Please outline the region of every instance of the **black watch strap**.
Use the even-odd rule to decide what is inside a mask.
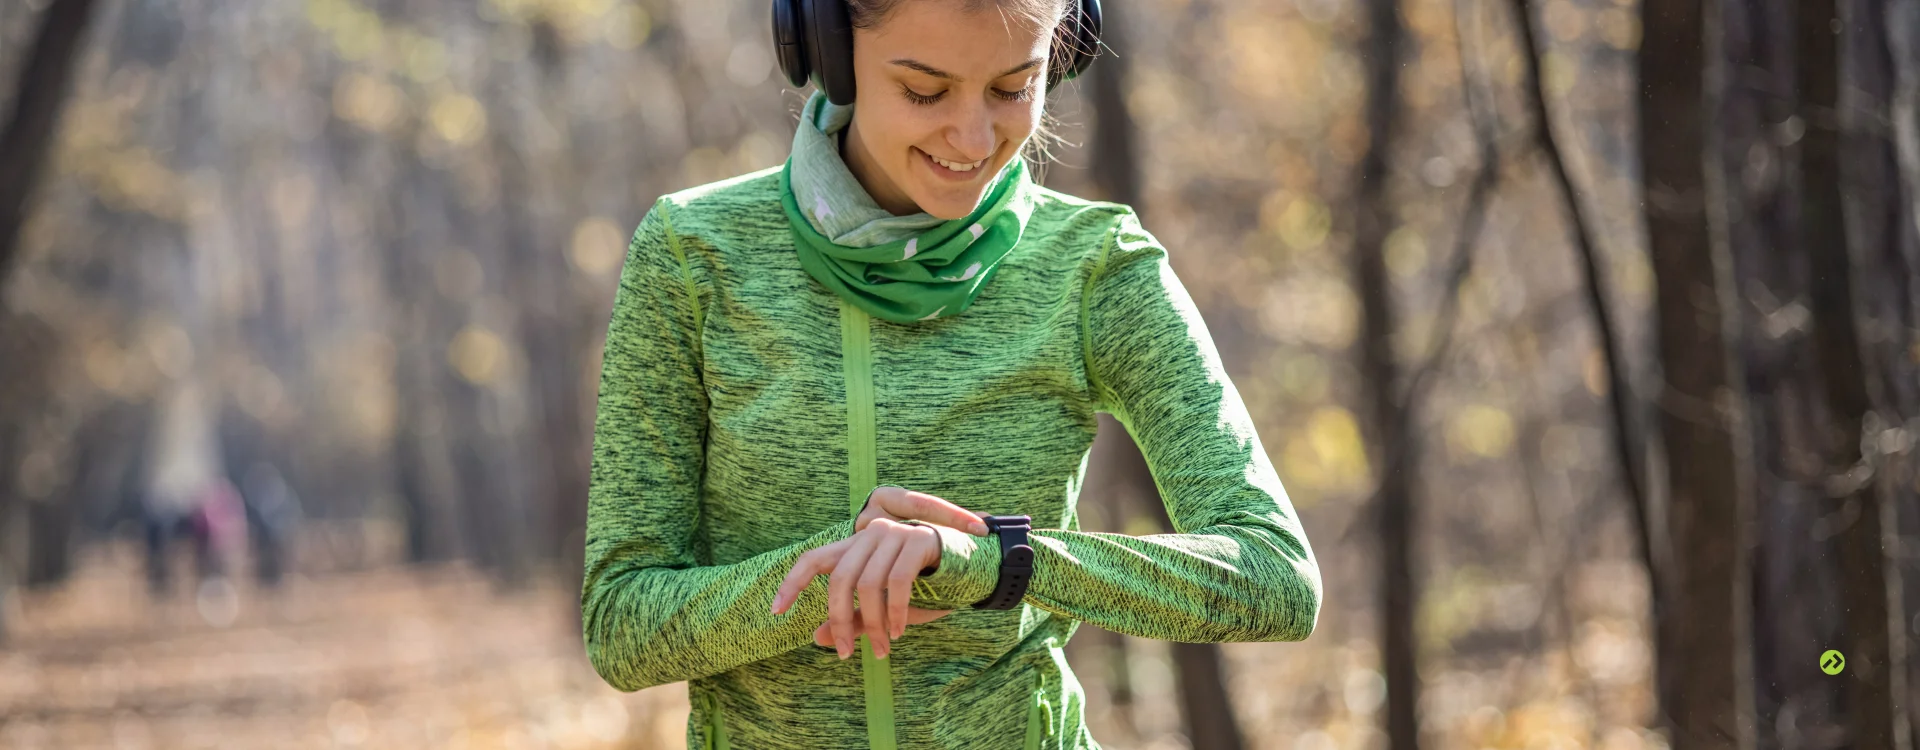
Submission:
[[[975,609],[1009,610],[1018,607],[1023,599],[1033,571],[1034,551],[1028,543],[1028,533],[1031,528],[1029,515],[988,515],[983,518],[990,532],[998,537],[1002,554],[997,585],[989,596],[971,605]]]

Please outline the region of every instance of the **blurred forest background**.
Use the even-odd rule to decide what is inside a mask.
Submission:
[[[1109,54],[1049,105],[1064,124],[1047,185],[1138,206],[1197,298],[1321,558],[1328,596],[1315,637],[1298,644],[1176,645],[1083,628],[1067,649],[1088,694],[1093,733],[1109,749],[1913,748],[1920,627],[1920,0],[1144,0],[1107,3]],[[657,195],[782,162],[803,96],[778,80],[763,0],[8,0],[0,6],[0,545],[0,747],[681,748],[688,709],[684,683],[624,695],[601,683],[583,657],[577,615],[587,459],[602,340],[627,239]],[[1082,502],[1085,529],[1154,534],[1167,520],[1127,433],[1107,420]],[[1844,672],[1821,671],[1827,649],[1845,653]]]

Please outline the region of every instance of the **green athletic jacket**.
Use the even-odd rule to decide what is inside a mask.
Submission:
[[[875,318],[834,295],[800,268],[780,198],[778,166],[664,196],[639,223],[623,268],[606,342],[593,448],[582,605],[586,653],[600,676],[623,692],[687,680],[693,707],[686,738],[693,749],[949,748],[957,750],[1098,749],[1084,724],[1084,694],[1061,649],[1082,621],[1134,636],[1185,642],[1300,641],[1313,633],[1322,595],[1321,573],[1301,525],[1191,298],[1168,264],[1167,252],[1124,205],[1085,200],[1029,184],[1034,210],[1021,241],[964,314],[908,325]],[[936,621],[910,626],[884,661],[861,638],[858,658],[840,659],[811,635],[827,616],[826,576],[819,576],[784,615],[768,614],[776,589],[803,552],[847,537],[870,489],[883,483],[924,491],[978,512],[1031,515],[1036,568],[1020,608],[971,610],[997,583],[998,540],[944,528],[938,569],[916,581],[912,606],[957,610]],[[1141,447],[1177,533],[1138,536],[1080,530],[1075,509],[1100,411],[1115,415]]]

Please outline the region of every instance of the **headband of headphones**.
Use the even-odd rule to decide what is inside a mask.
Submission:
[[[853,63],[853,35],[846,0],[772,0],[772,23],[780,68],[793,86],[804,86],[810,78],[837,105],[851,104],[855,98]],[[1050,91],[1062,81],[1073,79],[1083,72],[1098,54],[1101,16],[1099,0],[1072,0],[1070,13],[1058,26],[1051,47],[1047,86]]]

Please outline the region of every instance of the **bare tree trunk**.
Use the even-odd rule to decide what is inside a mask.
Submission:
[[[19,457],[25,453],[26,427],[17,419],[0,419],[0,643],[6,642],[9,626],[5,616],[11,611],[10,601],[28,564],[28,525],[25,517],[29,503],[19,490]],[[0,363],[5,369],[0,371],[0,416],[33,414],[47,365],[46,352],[54,347],[53,332],[40,320],[17,315],[0,306]]]
[[[1764,749],[1833,746],[1842,737],[1835,715],[1838,682],[1808,665],[1809,644],[1827,643],[1839,629],[1839,604],[1831,578],[1830,542],[1809,533],[1820,521],[1814,436],[1817,378],[1805,304],[1808,275],[1805,254],[1797,251],[1797,193],[1787,165],[1794,86],[1791,0],[1737,0],[1721,4],[1715,17],[1722,26],[1721,43],[1712,64],[1722,66],[1716,105],[1709,110],[1719,138],[1708,173],[1725,187],[1713,197],[1735,270],[1740,326],[1738,357],[1745,371],[1756,536],[1752,556],[1752,631],[1754,704],[1759,727],[1758,746]]]
[[[94,16],[94,0],[55,0],[41,15],[39,28],[21,66],[11,101],[13,106],[0,133],[0,302],[14,264],[39,178],[57,141],[55,128],[68,101],[75,67],[84,48],[82,43]],[[65,578],[70,552],[72,509],[68,503],[20,498],[11,470],[0,469],[0,547],[19,539],[19,559],[0,559],[0,612],[4,612],[15,578],[39,586]],[[44,325],[9,314],[0,304],[0,464],[16,463],[24,452],[10,443],[24,437],[25,420],[45,409],[42,378],[28,369],[43,362],[57,345],[44,334]],[[0,640],[5,636],[5,622],[0,620]]]
[[[1920,0],[1890,0],[1885,5],[1882,26],[1887,36],[1895,79],[1892,98],[1892,131],[1900,173],[1900,185],[1909,237],[1906,255],[1910,273],[1920,269],[1920,246],[1920,181]],[[1905,607],[1905,623],[1896,623],[1896,634],[1904,632],[1907,649],[1907,699],[1910,746],[1920,749],[1920,719],[1914,715],[1920,708],[1920,620],[1920,501],[1911,490],[1896,505],[1896,532],[1904,562],[1900,569],[1900,589]],[[1920,320],[1920,299],[1909,299],[1909,321]],[[1909,451],[1906,458],[1909,475],[1919,470],[1920,457]],[[1908,435],[1915,434],[1912,412],[1908,412]],[[1920,385],[1920,377],[1910,376],[1904,381],[1910,385]],[[1920,489],[1915,480],[1907,482],[1907,488]]]
[[[1676,748],[1752,748],[1756,742],[1751,693],[1751,590],[1746,533],[1751,512],[1744,376],[1731,348],[1738,340],[1731,259],[1712,227],[1720,184],[1709,175],[1713,140],[1703,116],[1718,98],[1710,83],[1707,39],[1716,24],[1705,13],[1706,3],[1682,2],[1647,6],[1648,45],[1642,47],[1641,152],[1649,249],[1655,272],[1658,348],[1664,384],[1659,423],[1666,456],[1667,526],[1672,556],[1658,630],[1673,638],[1662,654],[1666,709]]]
[[[1813,280],[1809,296],[1817,350],[1824,367],[1825,428],[1820,435],[1829,480],[1827,509],[1842,524],[1835,545],[1841,571],[1840,588],[1848,619],[1842,636],[1853,680],[1842,683],[1842,703],[1854,746],[1892,749],[1911,742],[1894,690],[1904,675],[1894,676],[1890,659],[1898,655],[1889,629],[1891,584],[1883,543],[1890,516],[1870,474],[1882,463],[1863,454],[1863,442],[1870,440],[1872,342],[1862,342],[1854,267],[1863,261],[1860,232],[1848,226],[1842,177],[1842,132],[1855,122],[1842,112],[1842,8],[1836,0],[1798,0],[1795,24],[1800,116],[1807,129],[1799,148],[1803,222],[1800,251],[1808,254]],[[1864,267],[1881,272],[1877,264]]]
[[[1714,384],[1727,382],[1726,363],[1713,352],[1674,352],[1699,340],[1718,341],[1723,325],[1705,209],[1708,198],[1700,156],[1705,146],[1704,95],[1706,18],[1702,2],[1642,3],[1642,44],[1639,55],[1638,125],[1649,255],[1655,262],[1661,327],[1675,326],[1674,332],[1660,331],[1661,363],[1672,377],[1702,378],[1703,373],[1685,371],[1691,363],[1676,358],[1699,354],[1711,361],[1703,382],[1669,383],[1659,400],[1677,402],[1680,395],[1705,394],[1715,404]],[[1666,535],[1643,533],[1650,578],[1659,723],[1667,727],[1675,748],[1750,746],[1751,740],[1740,741],[1738,704],[1713,704],[1713,690],[1727,687],[1734,674],[1723,653],[1695,669],[1681,660],[1704,656],[1689,647],[1702,628],[1689,627],[1676,607],[1685,606],[1683,590],[1696,586],[1711,595],[1715,570],[1680,570],[1683,539],[1706,531],[1697,525],[1715,501],[1713,492],[1728,492],[1730,453],[1714,446],[1713,433],[1726,428],[1719,413],[1701,409],[1713,418],[1702,427],[1676,423],[1670,406],[1662,409],[1662,433],[1667,443],[1670,489]],[[1671,468],[1693,452],[1723,461],[1712,469]],[[1704,285],[1709,316],[1705,322],[1693,319],[1690,295]],[[1729,590],[1705,606],[1724,605],[1734,594]],[[1731,700],[1736,692],[1726,689],[1720,696]],[[1671,549],[1672,559],[1663,559],[1661,551]]]
[[[498,112],[495,147],[502,177],[501,212],[506,221],[512,294],[522,301],[520,344],[527,353],[529,402],[538,416],[533,427],[540,448],[533,453],[531,507],[545,510],[531,519],[541,528],[535,555],[559,562],[567,586],[578,591],[584,571],[584,540],[592,425],[581,379],[588,334],[581,322],[590,319],[578,296],[571,293],[565,243],[571,235],[571,224],[540,226],[539,196],[549,194],[577,207],[589,203],[581,193],[589,166],[583,160],[596,158],[575,146],[581,139],[572,120],[548,121],[545,126],[566,134],[565,140],[552,150],[537,153],[521,117],[550,117],[567,111],[567,103],[560,95],[571,72],[563,51],[557,49],[540,59],[534,71],[503,66],[498,75],[513,77],[509,86],[521,91],[497,99],[504,102],[527,98],[543,103],[535,113]],[[531,163],[543,160],[555,179],[542,184]],[[555,212],[561,220],[575,219],[564,211]],[[576,619],[582,615],[577,607],[570,609]]]
[[[1089,87],[1089,100],[1094,113],[1095,128],[1092,137],[1092,177],[1105,199],[1139,208],[1141,199],[1138,151],[1135,144],[1134,130],[1126,104],[1125,93],[1131,62],[1132,49],[1127,45],[1131,7],[1121,8],[1103,8],[1102,42],[1116,50],[1118,54],[1103,54],[1083,79]]]
[[[1398,86],[1404,32],[1396,0],[1372,0],[1368,3],[1369,31],[1363,45],[1367,83],[1365,116],[1370,140],[1362,157],[1356,193],[1352,259],[1353,286],[1361,305],[1359,368],[1364,381],[1365,419],[1372,445],[1377,445],[1377,484],[1369,514],[1377,522],[1381,581],[1381,640],[1387,686],[1386,729],[1393,750],[1415,750],[1419,745],[1419,687],[1413,625],[1418,595],[1412,568],[1414,538],[1411,477],[1419,465],[1417,450],[1408,429],[1408,405],[1402,398],[1392,341],[1396,323],[1385,259],[1385,239],[1393,223],[1387,192],[1388,156],[1401,120]]]
[[[1830,366],[1829,393],[1837,427],[1858,427],[1852,438],[1836,430],[1836,460],[1856,457],[1868,472],[1858,484],[1847,476],[1848,506],[1858,505],[1859,518],[1836,537],[1842,571],[1841,593],[1848,615],[1848,668],[1858,679],[1844,682],[1856,746],[1911,750],[1912,740],[1908,711],[1906,614],[1901,583],[1897,504],[1914,502],[1911,437],[1901,426],[1920,427],[1916,390],[1920,388],[1920,368],[1915,368],[1915,302],[1920,241],[1913,227],[1913,194],[1903,194],[1897,148],[1889,131],[1897,79],[1887,26],[1886,0],[1840,0],[1838,11],[1843,22],[1838,70],[1843,86],[1838,101],[1841,139],[1835,185],[1809,185],[1810,190],[1843,192],[1841,224],[1843,246],[1817,253],[1815,326],[1824,332],[1829,325],[1852,329],[1852,335],[1822,336],[1834,357],[1821,359]],[[1849,344],[1859,347],[1852,359],[1838,359]]]
[[[1187,720],[1189,738],[1193,747],[1218,748],[1225,750],[1238,750],[1245,747],[1233,707],[1224,669],[1224,658],[1219,644],[1174,642],[1170,645],[1181,689],[1184,714]]]
[[[463,531],[457,481],[448,448],[452,441],[437,373],[444,368],[445,335],[433,312],[441,306],[429,266],[432,258],[410,246],[408,239],[414,230],[409,221],[425,198],[416,175],[425,169],[412,150],[414,129],[407,130],[387,144],[375,142],[365,146],[379,157],[358,159],[386,171],[375,174],[343,174],[336,184],[379,184],[398,196],[397,201],[366,201],[373,236],[379,239],[390,322],[388,328],[395,347],[394,379],[396,415],[391,440],[396,495],[404,512],[406,560],[418,564],[440,563],[467,555],[472,542]],[[343,142],[334,148],[345,153],[355,149]]]
[[[41,25],[20,73],[13,100],[14,108],[0,136],[0,283],[7,279],[28,213],[29,201],[55,140],[55,127],[68,98],[73,70],[83,47],[81,43],[93,17],[94,0],[54,0],[41,19]]]

